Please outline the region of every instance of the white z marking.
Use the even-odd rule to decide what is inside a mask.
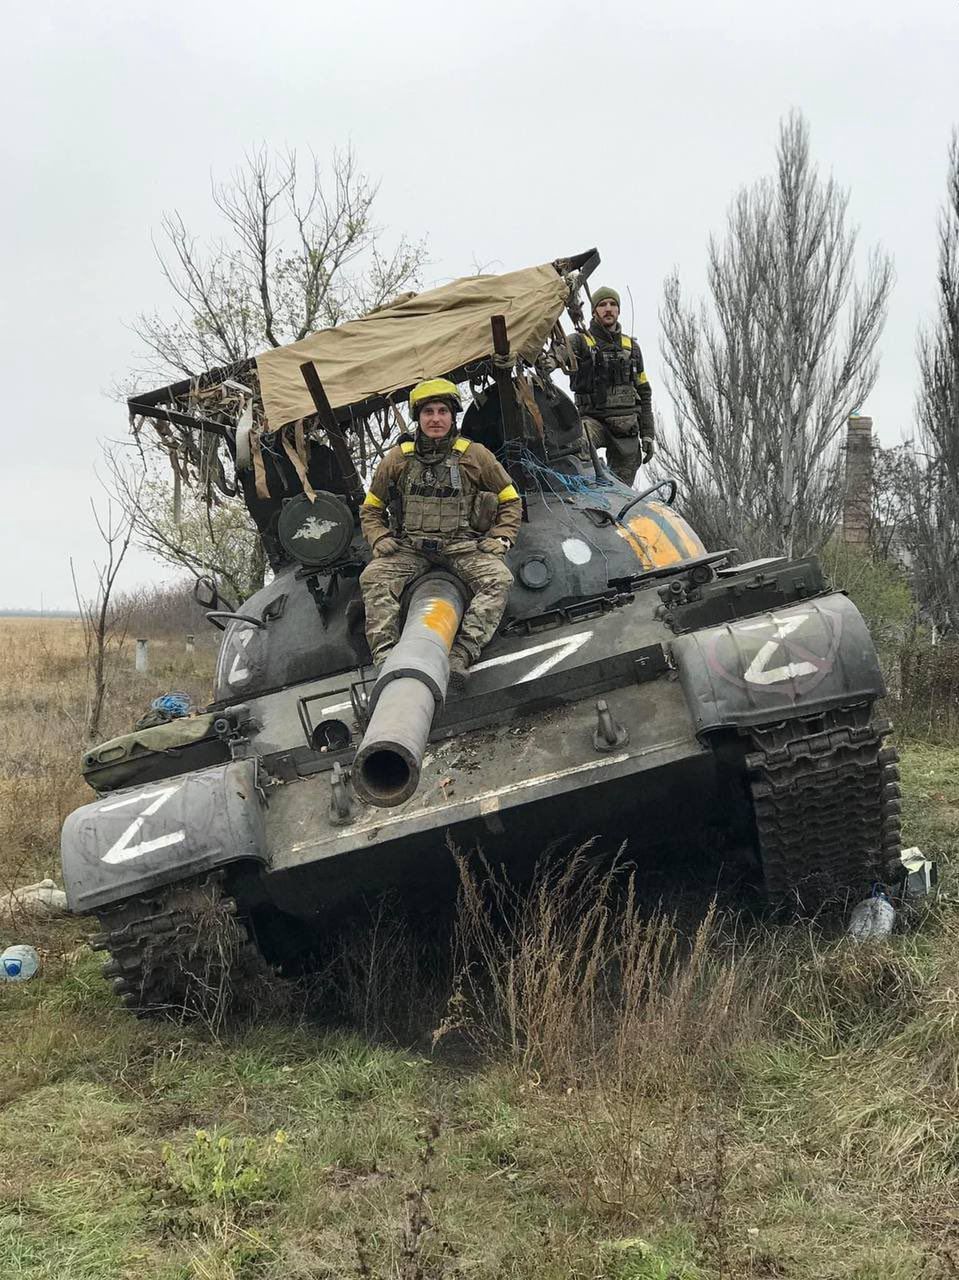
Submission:
[[[515,683],[523,683],[539,678],[561,662],[574,654],[593,637],[592,630],[575,636],[551,641],[506,655],[502,655],[476,663],[472,670],[476,671],[497,666],[509,664],[540,653],[550,652],[550,656],[538,664],[528,673]]]
[[[244,651],[252,638],[254,629],[247,626],[237,639],[238,650],[233,660],[227,679],[229,684],[242,683],[249,679],[250,673],[248,668],[239,666]]]
[[[181,788],[182,783],[152,792],[144,792],[101,807],[101,811],[106,812],[143,801],[151,801],[142,812],[126,829],[101,860],[113,864],[120,863],[180,842],[186,838],[183,830],[133,844],[129,844],[140,831],[146,819],[153,816],[171,796]]]
[[[806,675],[816,674],[819,668],[815,663],[807,661],[793,662],[774,668],[766,669],[766,665],[789,635],[799,629],[810,615],[804,612],[787,619],[771,619],[775,625],[774,636],[763,644],[742,677],[751,683],[765,686]],[[764,630],[770,623],[762,622],[740,626],[740,631]]]

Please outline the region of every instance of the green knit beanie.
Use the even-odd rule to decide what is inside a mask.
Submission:
[[[604,286],[594,291],[591,296],[593,313],[603,300],[612,300],[619,308],[620,304],[620,294],[612,288]]]

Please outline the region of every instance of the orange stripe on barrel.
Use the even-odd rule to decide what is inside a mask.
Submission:
[[[426,607],[422,616],[422,623],[441,638],[448,651],[452,646],[459,623],[458,611],[448,601],[441,599],[434,599]]]

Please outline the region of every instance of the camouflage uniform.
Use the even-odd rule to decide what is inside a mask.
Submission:
[[[640,462],[640,440],[655,440],[655,424],[652,410],[651,389],[644,367],[641,351],[636,340],[623,334],[619,323],[609,330],[594,318],[586,334],[574,333],[568,341],[577,358],[578,368],[571,381],[584,426],[595,448],[606,448],[608,465],[615,475],[628,485],[632,484]]]
[[[375,661],[381,661],[398,639],[401,596],[411,580],[436,564],[460,576],[473,594],[453,646],[464,654],[467,665],[475,661],[496,630],[505,609],[512,575],[502,558],[507,548],[494,540],[505,539],[511,546],[520,530],[522,504],[507,472],[491,453],[481,445],[454,435],[436,443],[419,435],[416,445],[406,441],[390,450],[375,473],[360,513],[362,530],[375,556],[363,571],[360,581],[366,612],[367,637]],[[401,547],[391,554],[376,556],[376,544],[386,537],[398,538]]]

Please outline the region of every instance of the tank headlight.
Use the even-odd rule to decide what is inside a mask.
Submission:
[[[322,568],[335,563],[342,558],[350,544],[353,532],[353,518],[349,507],[339,496],[320,490],[312,503],[305,494],[300,494],[284,503],[278,518],[277,533],[281,546],[289,556],[307,568]]]

